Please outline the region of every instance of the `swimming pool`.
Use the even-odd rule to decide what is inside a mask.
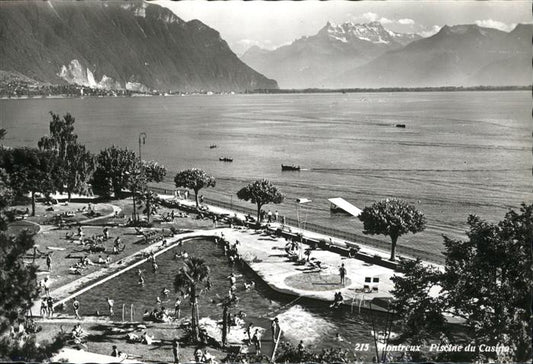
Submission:
[[[278,315],[284,339],[296,343],[303,339],[305,344],[314,348],[337,347],[353,348],[356,343],[368,343],[372,349],[373,339],[371,334],[373,317],[376,327],[383,329],[385,325],[385,315],[366,311],[359,313],[354,306],[353,313],[350,308],[331,310],[328,303],[301,299],[276,293],[256,277],[252,270],[237,267],[233,268],[238,275],[237,282],[237,294],[239,301],[237,307],[232,310],[233,314],[243,311],[247,314],[246,322],[266,328],[268,332],[262,337],[265,348],[271,345],[270,319]],[[138,285],[137,269],[132,269],[115,278],[80,295],[81,313],[90,316],[97,311],[105,315],[108,311],[106,297],[114,300],[115,319],[121,320],[122,304],[126,307],[126,320],[130,319],[130,306],[134,305],[134,320],[141,320],[145,310],[150,311],[157,307],[164,307],[173,312],[176,295],[173,288],[174,276],[183,265],[183,260],[174,258],[175,253],[179,251],[186,252],[191,256],[203,258],[210,269],[211,289],[203,293],[199,299],[200,317],[208,317],[217,320],[222,318],[222,307],[214,303],[227,295],[230,285],[228,276],[232,273],[232,269],[222,251],[213,241],[206,239],[193,239],[185,242],[181,245],[157,257],[158,270],[153,274],[150,262],[143,263],[140,267],[144,272],[145,286]],[[182,302],[181,317],[190,317],[190,307],[186,299]],[[255,289],[245,290],[244,282],[256,281]],[[161,293],[165,287],[172,291],[166,299]],[[162,302],[159,306],[156,301],[158,296]],[[343,341],[337,339],[337,333],[342,337]]]

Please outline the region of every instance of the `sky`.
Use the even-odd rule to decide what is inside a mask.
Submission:
[[[273,49],[291,42],[301,37],[315,35],[328,21],[339,24],[348,21],[356,23],[366,23],[372,21],[379,21],[387,28],[393,31],[407,33],[417,33],[423,36],[429,36],[436,33],[443,25],[472,24],[508,31],[512,30],[517,23],[532,23],[531,1],[511,0],[506,1],[434,0],[426,0],[350,1],[339,0],[331,1],[241,1],[237,0],[227,1],[214,1],[194,0],[176,1],[158,0],[153,2],[171,9],[177,16],[187,21],[197,19],[220,32],[222,38],[227,41],[232,50],[239,55],[243,53],[250,47],[255,45],[268,49]]]

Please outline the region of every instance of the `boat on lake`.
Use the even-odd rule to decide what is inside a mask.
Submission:
[[[301,167],[298,165],[299,166],[293,165],[286,165],[282,164],[281,167],[282,171],[299,171]]]
[[[211,144],[209,148],[212,149],[217,148],[217,145],[216,144],[212,144],[212,146]]]
[[[233,158],[225,157],[221,157],[220,156],[219,161],[226,162],[233,162]]]
[[[404,124],[396,124],[395,126],[398,128],[406,128],[406,125]]]

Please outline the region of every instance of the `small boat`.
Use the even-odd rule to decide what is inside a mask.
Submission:
[[[225,157],[221,157],[220,156],[219,161],[226,162],[233,162],[233,158]]]
[[[299,166],[293,165],[283,165],[282,163],[281,167],[282,171],[299,171],[301,167],[298,165]]]
[[[209,148],[212,149],[217,148],[217,145],[216,144],[212,144],[212,146],[211,144]]]
[[[396,124],[395,126],[398,128],[406,128],[406,125],[404,124]]]

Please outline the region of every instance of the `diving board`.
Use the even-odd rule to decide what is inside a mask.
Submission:
[[[327,200],[331,203],[331,210],[335,211],[336,210],[341,210],[355,217],[359,216],[362,212],[363,211],[342,198],[331,198]]]

